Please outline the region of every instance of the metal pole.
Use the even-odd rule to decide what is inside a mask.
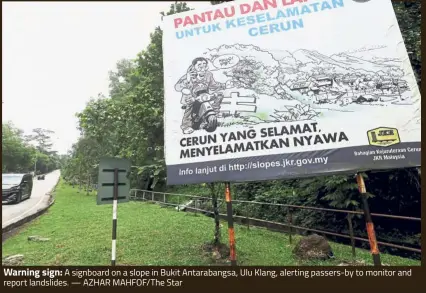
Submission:
[[[116,259],[116,241],[117,221],[117,210],[118,202],[117,204],[118,194],[118,168],[114,168],[114,179],[113,200],[113,212],[112,233],[112,248],[111,265],[115,267]]]
[[[347,218],[349,228],[351,244],[352,248],[352,256],[354,260],[356,257],[355,243],[354,232],[352,222],[353,215],[348,213]]]
[[[291,208],[289,208],[289,222],[290,226],[289,235],[289,243],[292,244],[292,232],[293,232],[292,230],[293,220]]]
[[[231,266],[235,266],[237,265],[236,256],[235,233],[234,234],[233,220],[232,201],[230,187],[230,183],[226,181],[225,186],[225,198],[227,205],[228,230],[229,235],[230,251]]]
[[[372,254],[374,266],[381,266],[380,254],[375,233],[374,224],[373,224],[368,204],[366,196],[366,189],[364,180],[361,174],[356,175],[358,187],[361,194],[362,203],[363,207],[366,224],[366,227],[370,245],[370,250]]]
[[[178,195],[178,211],[180,211],[180,195]]]
[[[246,215],[247,229],[250,229],[250,225],[249,214],[248,210],[246,207],[245,213]]]

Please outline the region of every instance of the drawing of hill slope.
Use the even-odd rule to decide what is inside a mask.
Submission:
[[[391,64],[387,63],[388,59],[378,60],[375,62],[364,60],[355,56],[353,56],[343,53],[331,56],[335,60],[342,65],[339,66],[348,69],[357,70],[369,72],[376,72],[382,70],[386,70],[391,67],[395,66],[395,61]]]

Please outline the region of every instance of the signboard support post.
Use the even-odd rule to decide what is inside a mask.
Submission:
[[[131,164],[129,160],[120,158],[101,158],[99,165],[98,184],[97,205],[108,204],[112,204],[113,208],[112,221],[112,236],[111,259],[111,265],[115,267],[116,261],[116,245],[117,223],[117,208],[119,203],[128,202],[130,197],[130,181],[129,179]]]
[[[290,223],[289,232],[289,243],[292,244],[292,237],[293,229],[292,231],[293,222],[292,211],[290,207],[289,209],[289,225]]]
[[[236,255],[235,235],[234,233],[233,220],[232,201],[230,187],[230,183],[226,181],[225,186],[225,198],[227,205],[228,230],[229,234],[230,252],[231,266],[237,266]]]
[[[352,248],[352,257],[354,260],[356,256],[355,243],[354,232],[352,222],[353,215],[349,214],[348,213],[347,218],[349,228],[351,244]]]
[[[366,196],[366,189],[364,180],[361,174],[357,173],[356,175],[359,191],[361,195],[362,205],[363,207],[366,224],[367,231],[370,244],[370,249],[372,254],[374,266],[381,266],[380,254],[375,233],[374,226],[371,216]]]
[[[116,241],[117,221],[117,212],[118,202],[117,204],[118,196],[118,168],[114,168],[114,176],[113,203],[113,211],[112,232],[112,246],[111,265],[115,267],[116,257]]]

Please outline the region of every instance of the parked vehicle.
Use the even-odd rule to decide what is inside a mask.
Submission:
[[[44,174],[42,175],[37,176],[37,179],[40,180],[45,180],[45,175]]]
[[[30,199],[33,186],[33,177],[29,172],[24,174],[2,174],[2,203],[15,203],[15,204],[20,202],[24,199]]]

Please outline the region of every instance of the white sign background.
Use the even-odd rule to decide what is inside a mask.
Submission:
[[[421,142],[420,125],[420,95],[391,2],[387,0],[377,0],[360,3],[350,0],[340,0],[345,6],[292,17],[287,19],[303,19],[304,27],[288,31],[257,36],[249,36],[248,29],[256,27],[287,21],[285,18],[277,21],[258,23],[237,28],[225,29],[225,19],[219,19],[205,24],[191,25],[174,29],[174,19],[184,17],[234,6],[236,11],[234,18],[244,17],[265,13],[275,15],[278,10],[325,2],[333,6],[333,1],[310,1],[282,7],[282,1],[278,0],[278,8],[241,15],[238,6],[244,3],[253,5],[255,1],[237,1],[214,6],[208,9],[191,11],[165,17],[163,21],[163,51],[165,102],[165,148],[166,164],[171,165],[275,154],[309,151],[368,145],[367,130],[379,127],[393,127],[398,129],[402,142]],[[339,107],[334,104],[309,104],[320,114],[315,118],[308,121],[278,122],[265,122],[249,127],[258,130],[267,127],[279,127],[286,125],[316,122],[323,133],[344,132],[349,140],[340,143],[293,147],[282,149],[251,151],[210,156],[187,158],[180,158],[181,151],[180,140],[185,137],[204,136],[210,134],[203,130],[197,130],[188,135],[183,134],[181,127],[183,112],[181,103],[182,93],[175,90],[175,85],[181,77],[185,75],[195,57],[205,57],[208,51],[225,45],[234,46],[238,45],[255,46],[264,51],[274,54],[285,51],[293,53],[299,50],[315,51],[326,56],[331,56],[345,52],[354,56],[361,55],[364,61],[366,56],[371,61],[378,57],[385,58],[404,71],[404,76],[400,78],[407,83],[408,87],[405,94],[408,102],[396,104],[389,102],[374,106],[370,104],[351,104]],[[222,31],[178,39],[175,32],[220,22]],[[264,108],[283,109],[282,103],[286,101],[257,92],[257,105]],[[220,139],[220,133],[249,129],[247,125],[234,125],[227,127],[220,127],[214,132]],[[222,75],[218,73],[209,61],[214,78],[218,81],[225,82]],[[359,49],[382,48],[375,50],[369,50],[364,53],[352,53]],[[238,92],[241,87],[228,90]],[[288,92],[289,96],[299,93]],[[330,112],[324,108],[333,108]]]

